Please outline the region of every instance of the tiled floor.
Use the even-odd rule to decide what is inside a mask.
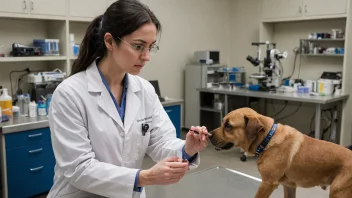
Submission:
[[[260,178],[260,175],[257,169],[256,163],[256,159],[253,157],[248,157],[247,161],[245,162],[240,161],[241,154],[239,150],[235,149],[228,151],[223,151],[219,152],[215,151],[213,147],[210,144],[206,149],[201,152],[201,161],[200,165],[196,170],[190,171],[186,174],[188,174],[218,166],[232,169],[255,177]],[[329,190],[325,191],[317,187],[318,188],[306,189],[297,189],[297,198],[327,198],[329,194]],[[148,186],[146,188],[147,198],[166,198],[163,194],[167,193],[164,186]],[[275,190],[271,198],[283,198],[283,190],[281,186],[276,190]],[[149,168],[155,164],[147,155],[142,168]],[[193,184],[189,184],[190,187],[198,184],[191,183]],[[251,190],[254,188],[249,186],[247,190]],[[39,197],[42,198],[47,197],[44,195]],[[189,197],[181,196],[183,198],[187,198]],[[211,189],[216,191],[216,188]],[[217,196],[220,198],[222,196]],[[191,198],[196,198],[195,196]],[[201,198],[206,198],[205,196]],[[187,177],[188,175],[184,176]]]

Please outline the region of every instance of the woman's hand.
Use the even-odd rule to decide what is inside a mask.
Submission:
[[[183,162],[183,160],[177,157],[169,157],[159,162],[151,168],[147,170],[142,170],[139,175],[139,186],[154,185],[166,185],[176,183],[183,177],[188,170],[188,162]]]
[[[186,136],[185,151],[189,156],[192,156],[201,151],[208,145],[209,140],[209,136],[211,136],[211,134],[209,134],[206,128],[207,127],[196,127],[192,126]]]

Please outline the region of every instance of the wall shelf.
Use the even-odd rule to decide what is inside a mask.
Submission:
[[[314,57],[344,57],[344,54],[301,54],[301,56]]]
[[[327,38],[325,39],[301,39],[299,40],[306,41],[315,41],[320,42],[318,41],[329,42],[344,41],[346,40],[344,38],[332,39]]]
[[[66,60],[67,57],[65,56],[42,56],[38,57],[38,56],[36,57],[0,57],[0,62],[19,62],[36,61],[51,61]]]

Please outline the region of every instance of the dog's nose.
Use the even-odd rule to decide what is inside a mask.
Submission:
[[[211,131],[207,133],[211,134],[209,136],[210,140],[213,136],[213,134],[214,130]]]

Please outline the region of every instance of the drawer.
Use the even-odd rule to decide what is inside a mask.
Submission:
[[[27,146],[11,149],[6,151],[6,156],[7,166],[13,166],[11,165],[21,164],[25,162],[40,160],[44,158],[54,157],[53,151],[52,147],[51,142],[41,142],[39,143]]]
[[[15,166],[8,166],[7,169],[8,193],[8,198],[20,198],[29,197],[43,193],[48,192],[53,184],[55,160],[54,158],[48,158],[32,162],[24,164],[20,164]]]
[[[50,130],[48,126],[47,128],[43,128],[39,129],[25,131],[23,132],[19,132],[7,134],[5,136],[6,150],[18,147],[30,145],[39,143],[40,142],[51,141],[50,132]]]
[[[175,106],[170,106],[164,107],[165,110],[169,117],[176,129],[176,137],[180,138],[181,134],[181,109],[180,105],[173,105]]]

